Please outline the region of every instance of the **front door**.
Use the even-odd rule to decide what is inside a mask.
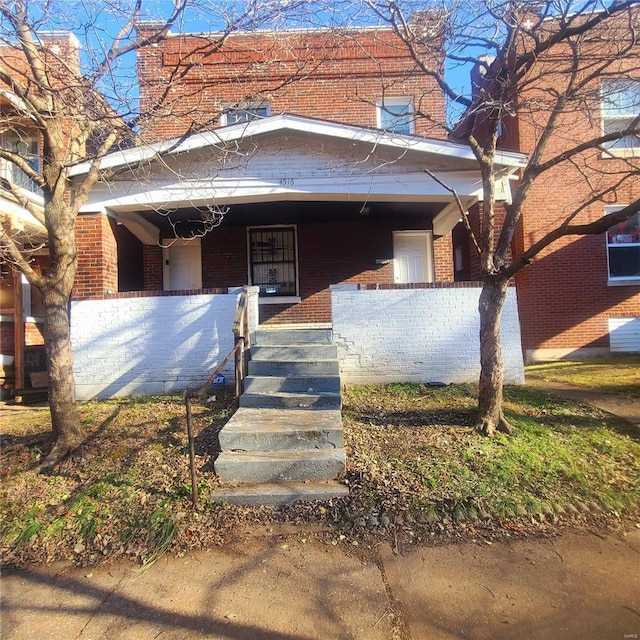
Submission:
[[[164,264],[164,290],[186,290],[202,288],[202,268],[200,239],[174,241],[169,247],[163,250]]]
[[[433,269],[431,245],[431,231],[397,231],[393,233],[394,256],[394,279],[396,283],[417,283],[433,281]]]

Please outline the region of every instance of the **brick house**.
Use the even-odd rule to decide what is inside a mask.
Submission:
[[[98,188],[87,208],[107,208],[111,218],[83,217],[78,232],[83,277],[77,281],[77,298],[99,296],[109,291],[225,288],[250,283],[261,285],[261,322],[329,322],[328,285],[338,283],[453,282],[451,230],[459,218],[452,197],[424,175],[423,166],[468,176],[461,192],[469,203],[478,198],[477,177],[469,151],[442,139],[445,103],[441,91],[423,75],[415,72],[415,63],[389,30],[362,31],[339,42],[325,33],[231,36],[222,49],[203,46],[202,37],[176,36],[138,56],[142,111],[156,113],[161,92],[165,114],[147,122],[141,137],[151,144],[182,135],[194,125],[225,133],[192,136],[187,154],[181,146],[173,156],[189,167],[172,165],[169,171],[186,173],[180,181],[192,180],[181,196],[160,194],[136,210],[110,187],[107,199]],[[163,242],[176,236],[200,235],[212,216],[217,219],[226,210],[217,231],[196,240]],[[192,194],[196,173],[216,174],[210,184],[222,186]],[[194,65],[167,97],[164,93],[172,72]],[[282,247],[282,255],[272,265],[258,249],[272,243]],[[401,243],[412,273],[393,273]],[[195,263],[189,280],[173,272],[185,261]],[[198,166],[198,154],[209,148],[215,155],[209,166]],[[97,232],[103,239],[104,245],[84,252],[84,242],[92,243]],[[137,150],[121,155],[123,163],[137,163]],[[434,123],[414,116],[417,111],[431,113]],[[134,176],[139,183],[160,177],[152,168],[153,177]],[[403,174],[405,182],[388,179],[394,173]],[[515,154],[504,159],[517,166]]]
[[[566,236],[552,243],[516,276],[523,351],[529,362],[567,357],[577,358],[614,352],[640,352],[640,214],[600,235]],[[627,136],[598,149],[590,149],[544,173],[534,186],[526,202],[512,248],[515,256],[526,250],[574,211],[578,212],[573,222],[585,224],[597,220],[605,213],[640,199],[640,180],[636,177],[640,164],[640,139],[636,136]],[[587,85],[574,98],[577,104],[573,109],[569,104],[545,150],[544,160],[561,154],[576,145],[629,125],[640,113],[640,51],[630,39],[626,14],[621,25],[608,25],[580,43],[584,75],[599,64],[609,65],[597,80]],[[574,60],[565,45],[556,45],[529,71],[534,83],[526,78],[513,103],[516,107],[514,115],[504,121],[499,143],[501,147],[531,154],[550,113],[549,107],[557,92],[563,92]],[[465,229],[454,229],[454,246],[459,258],[456,273],[456,280],[478,279],[479,269],[471,256]],[[477,67],[472,74],[474,86],[482,86],[482,74]],[[540,30],[556,28],[549,18],[540,25]],[[591,201],[594,191],[604,195]],[[520,46],[526,47],[526,37]]]
[[[25,278],[0,259],[0,385],[10,389],[30,386],[31,375],[38,375],[40,380],[46,367],[42,329],[42,301],[39,291],[31,287]],[[48,266],[47,232],[43,224],[26,209],[12,191],[11,184],[25,195],[36,211],[43,211],[42,190],[19,167],[7,161],[0,160],[0,222],[4,230],[18,241],[28,254],[34,271],[40,272]],[[26,114],[23,102],[6,87],[0,87],[0,144],[2,148],[18,153],[35,169],[41,168],[42,140],[30,117]],[[50,65],[52,80],[65,75],[67,70],[79,62],[78,55],[80,43],[72,34],[65,32],[48,32],[41,37],[43,55]],[[22,52],[4,44],[0,49],[0,68],[18,77],[26,73],[26,66]]]
[[[140,101],[144,112],[151,115],[140,131],[145,144],[110,155],[102,165],[110,174],[94,188],[77,224],[78,276],[74,292],[76,325],[76,375],[87,384],[80,397],[137,391],[129,382],[97,388],[91,383],[113,357],[112,341],[117,315],[140,304],[143,325],[152,312],[156,329],[161,307],[172,296],[220,296],[246,285],[257,287],[260,324],[316,325],[336,327],[337,297],[360,291],[360,323],[375,322],[370,331],[377,336],[392,327],[399,335],[385,338],[385,344],[407,341],[408,315],[422,305],[447,319],[415,327],[424,348],[401,345],[388,356],[374,337],[366,345],[377,357],[352,353],[343,360],[354,363],[353,380],[381,380],[374,367],[383,367],[387,379],[470,380],[477,376],[477,286],[453,282],[452,230],[460,217],[453,195],[442,184],[451,185],[468,208],[481,198],[480,174],[470,149],[444,138],[445,100],[435,82],[417,72],[414,61],[390,29],[365,29],[337,39],[321,31],[229,36],[221,47],[201,36],[176,35],[139,54]],[[509,198],[508,176],[522,166],[522,154],[506,151],[499,156],[505,172],[497,186],[503,198]],[[516,313],[509,321],[514,345],[510,381],[523,380]],[[140,370],[162,366],[140,345]],[[109,319],[98,337],[91,314]],[[125,357],[113,378],[124,381],[128,376]],[[469,320],[461,323],[454,310],[459,302]],[[180,83],[167,92],[171,75],[180,75]],[[440,323],[447,326],[446,336],[434,337]],[[90,302],[113,304],[104,313]],[[87,168],[81,165],[71,171],[79,177]],[[146,386],[154,392],[174,387],[165,386]],[[452,360],[452,348],[459,351],[460,361]],[[92,326],[81,330],[81,316]],[[390,299],[404,295],[402,305]],[[343,337],[344,349],[354,339]]]
[[[259,323],[333,325],[346,307],[356,326],[345,333],[344,344],[357,339],[373,316],[370,329],[388,342],[402,341],[407,330],[424,342],[436,342],[430,331],[463,313],[477,314],[472,282],[476,274],[454,200],[442,183],[455,187],[465,206],[473,211],[481,197],[479,172],[470,150],[445,138],[445,98],[388,29],[362,29],[337,39],[322,31],[229,36],[222,45],[205,35],[177,35],[140,53],[138,63],[142,112],[141,145],[105,158],[106,179],[95,188],[77,223],[78,274],[74,295],[75,315],[93,326],[96,314],[109,319],[100,337],[75,323],[80,377],[90,381],[113,356],[113,338],[145,300],[142,327],[159,324],[172,297],[178,315],[187,313],[177,300],[210,300],[246,285],[258,286]],[[605,237],[569,238],[554,244],[517,278],[521,331],[507,331],[502,340],[532,359],[621,349],[632,350],[640,314],[637,271],[630,274],[626,256],[640,252],[634,228],[614,230]],[[377,357],[352,354],[346,360],[360,360],[360,373],[352,379],[379,380],[379,367],[389,369],[389,379],[434,379],[472,379],[476,372],[457,362],[446,368],[433,365],[478,339],[474,324],[455,336],[449,331],[435,351],[382,355],[382,342],[368,341]],[[571,180],[566,176],[553,176],[530,201],[513,250],[528,246],[553,218],[554,212],[540,203],[568,204],[577,195],[557,186]],[[509,198],[509,176],[517,173],[534,139],[530,123],[516,116],[505,127],[499,160],[505,171],[498,187],[504,200]],[[627,149],[613,149],[595,160],[611,167],[636,154],[636,141]],[[153,351],[141,337],[135,350],[128,337],[122,368],[132,354]],[[617,206],[638,197],[637,183],[618,193]],[[412,326],[411,312],[423,307],[431,321]],[[125,382],[107,386],[110,394],[138,389]],[[86,397],[106,392],[87,383]],[[594,204],[584,215],[599,216],[601,207]],[[450,373],[453,365],[467,372],[459,378]],[[146,369],[158,366],[154,358],[144,357]],[[400,328],[390,337],[383,333],[393,324]],[[406,367],[394,369],[394,360],[405,359]],[[440,55],[438,42],[433,42],[433,56]],[[506,379],[522,380],[520,372]],[[93,301],[112,306],[88,306]]]

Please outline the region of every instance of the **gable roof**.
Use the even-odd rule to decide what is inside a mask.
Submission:
[[[221,148],[228,144],[273,134],[290,132],[317,136],[406,152],[412,152],[477,166],[472,150],[466,145],[446,140],[426,138],[412,135],[404,135],[368,128],[288,114],[281,114],[236,124],[189,136],[114,152],[107,155],[100,162],[100,170],[132,169],[160,158],[211,148]],[[525,166],[526,156],[520,153],[507,151],[497,151],[495,161],[509,173]],[[70,168],[70,177],[82,176],[90,170],[90,162],[85,162]]]

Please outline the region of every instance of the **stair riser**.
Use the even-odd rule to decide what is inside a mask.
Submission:
[[[239,487],[218,490],[209,495],[210,500],[227,502],[240,505],[256,505],[279,506],[288,505],[298,501],[325,501],[348,496],[348,490],[346,486],[330,482],[310,482],[300,483],[300,482],[252,485],[243,485]]]
[[[245,392],[254,393],[272,393],[276,392],[299,393],[321,393],[326,392],[339,393],[341,389],[339,376],[320,376],[312,377],[308,376],[292,377],[274,377],[260,376],[258,377],[250,376],[244,379],[244,388]]]
[[[241,396],[239,402],[239,407],[252,408],[313,409],[341,409],[341,399],[339,395],[298,394],[290,396],[283,396],[267,394],[257,394],[244,392]]]
[[[277,362],[273,362],[262,360],[256,360],[252,359],[249,364],[249,374],[255,376],[274,376],[278,377],[291,376],[337,375],[339,374],[339,363],[335,360],[305,361]]]
[[[219,435],[220,445],[223,451],[297,451],[319,449],[334,449],[344,447],[343,430],[322,431],[318,430],[307,430],[279,432],[272,432],[258,431],[251,433],[225,433],[224,428]]]
[[[258,330],[255,335],[257,345],[280,345],[303,344],[331,344],[332,340],[332,334],[331,330],[310,329],[308,330]]]
[[[329,480],[343,476],[346,470],[344,450],[337,450],[334,457],[320,459],[302,458],[295,460],[288,459],[280,461],[269,460],[265,461],[248,461],[234,458],[234,453],[221,453],[215,463],[215,471],[223,482],[275,482],[321,480]]]
[[[257,360],[282,361],[311,360],[328,360],[337,358],[337,347],[334,345],[306,345],[304,346],[254,346],[251,350],[251,358]]]

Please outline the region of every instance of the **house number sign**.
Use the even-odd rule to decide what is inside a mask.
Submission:
[[[279,184],[282,186],[293,186],[295,183],[295,179],[291,178],[284,178],[284,177],[279,179]]]

